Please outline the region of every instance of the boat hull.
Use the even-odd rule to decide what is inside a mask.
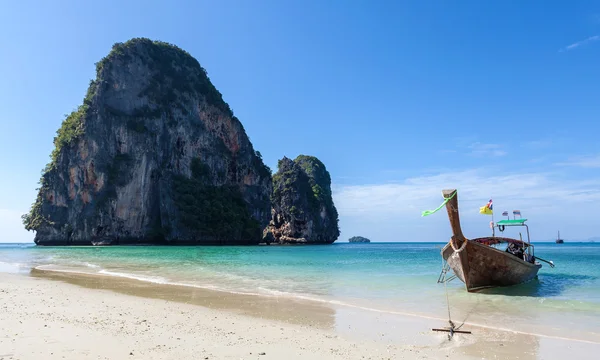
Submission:
[[[463,240],[467,242],[463,249],[455,252],[449,242],[441,251],[442,256],[459,279],[465,283],[467,291],[474,292],[486,288],[517,285],[535,279],[542,265],[529,263],[511,254],[487,245],[478,243],[474,240]]]

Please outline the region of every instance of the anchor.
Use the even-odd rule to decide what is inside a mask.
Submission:
[[[432,331],[445,332],[449,332],[448,337],[449,342],[455,333],[472,334],[471,331],[459,330],[462,326],[462,325],[457,328],[451,319],[449,300],[447,288],[446,283],[456,278],[455,274],[449,277],[447,277],[450,268],[447,262],[444,262],[443,267],[442,265],[442,270],[438,279],[438,283],[442,282],[444,283],[447,302],[448,314],[448,321],[450,325],[449,327],[441,328],[433,328]]]

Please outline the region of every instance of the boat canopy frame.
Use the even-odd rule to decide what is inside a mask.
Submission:
[[[501,237],[495,237],[495,231],[491,238],[482,238],[478,239],[481,243],[485,239],[492,239],[496,238],[499,240],[495,243],[494,240],[490,241],[490,245],[493,241],[494,244],[506,242],[507,243],[518,243],[520,242],[529,255],[534,256],[534,247],[531,243],[530,238],[530,234],[528,225],[524,223],[529,219],[524,219],[512,219],[501,220],[495,223],[493,227],[497,227],[500,232],[503,232],[507,226],[510,227],[516,227],[518,226],[526,228],[527,238],[526,244],[522,239],[520,241],[513,239]],[[521,234],[519,233],[519,234],[521,238]]]

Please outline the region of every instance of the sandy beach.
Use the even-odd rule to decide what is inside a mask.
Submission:
[[[444,327],[443,321],[418,317],[370,313],[358,310],[302,301],[291,302],[273,298],[231,294],[167,285],[150,284],[139,281],[105,276],[59,273],[33,270],[29,276],[0,273],[0,359],[276,359],[392,359],[503,358],[536,359],[562,358],[567,354],[580,359],[589,358],[600,349],[599,344],[511,333],[467,326],[474,334],[456,334],[451,342],[444,334],[431,331],[431,327]]]

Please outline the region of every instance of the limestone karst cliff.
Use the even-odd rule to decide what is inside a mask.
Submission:
[[[265,232],[265,240],[275,243],[331,244],[339,237],[338,214],[332,199],[330,175],[322,162],[315,157],[311,156],[300,155],[294,160],[285,157],[279,161],[278,171],[273,177],[272,218]]]
[[[261,241],[263,230],[271,218],[270,196],[272,191],[271,172],[254,149],[242,125],[209,79],[206,72],[191,55],[174,45],[142,38],[115,44],[109,54],[97,64],[97,77],[91,82],[82,105],[65,119],[55,138],[55,149],[41,179],[38,195],[29,213],[22,217],[27,230],[35,230],[35,243],[41,245],[127,244],[132,243],[255,244]]]

